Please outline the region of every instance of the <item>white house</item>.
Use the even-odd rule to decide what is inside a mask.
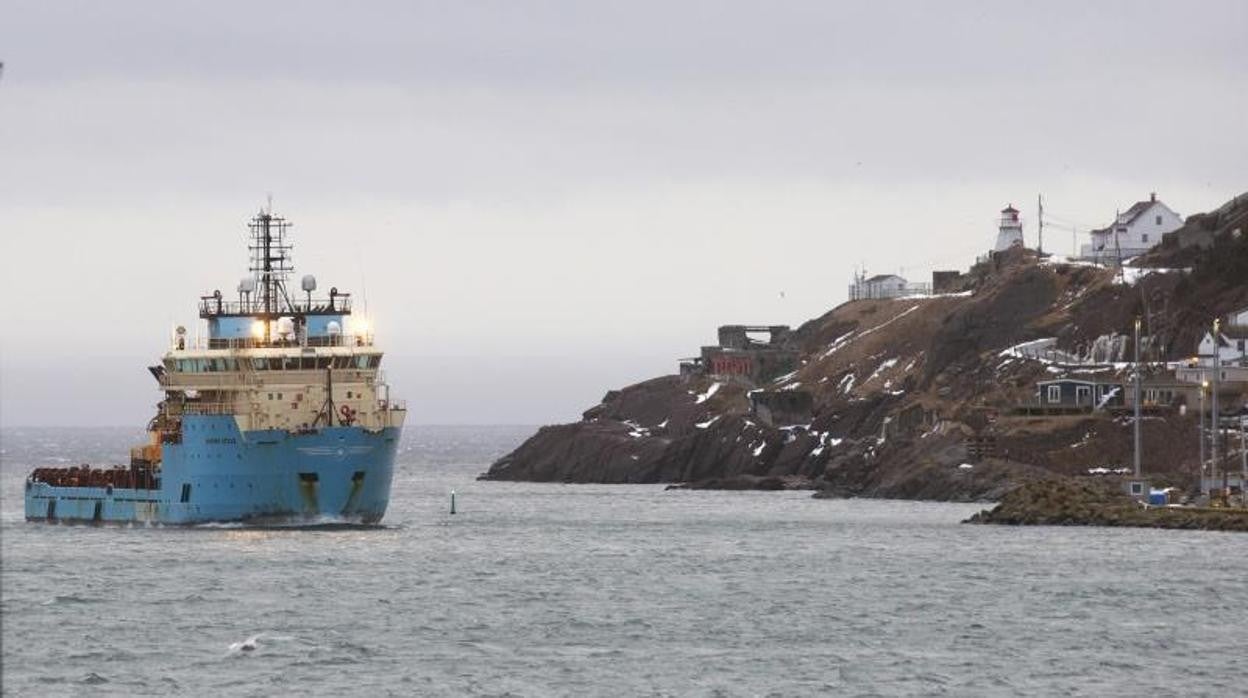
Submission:
[[[1000,252],[1016,247],[1022,247],[1024,243],[1022,223],[1019,217],[1019,211],[1010,204],[1001,211],[1001,217],[999,223],[997,239],[993,249],[994,252]]]
[[[1110,261],[1132,257],[1146,252],[1161,241],[1163,235],[1179,228],[1183,223],[1182,217],[1156,198],[1153,192],[1149,200],[1137,202],[1124,212],[1120,213],[1114,223],[1104,228],[1091,231],[1091,243],[1082,246],[1081,257]]]
[[[1220,332],[1216,342],[1218,356],[1222,365],[1236,364],[1244,360],[1248,353],[1246,346],[1248,342],[1248,332],[1237,332],[1232,330]],[[1211,332],[1206,332],[1199,345],[1198,356],[1202,362],[1211,365],[1214,354],[1215,341]]]
[[[931,292],[931,284],[923,283],[913,283],[898,275],[882,274],[866,278],[864,274],[856,274],[853,282],[849,287],[849,300],[897,298],[909,296],[927,294]]]
[[[1248,383],[1248,307],[1228,314],[1220,328],[1216,339],[1211,331],[1206,332],[1199,343],[1198,354],[1195,360],[1177,369],[1176,374],[1179,380],[1190,382],[1202,382],[1211,378],[1215,352],[1219,360],[1220,372],[1220,380],[1227,383]]]
[[[1248,362],[1248,307],[1231,313],[1222,320],[1216,340],[1211,330],[1205,333],[1199,345],[1198,354],[1200,362],[1205,365],[1212,365],[1212,359],[1216,352],[1222,365],[1240,365]]]

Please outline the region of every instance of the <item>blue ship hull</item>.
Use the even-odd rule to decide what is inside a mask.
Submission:
[[[400,427],[369,430],[356,426],[327,427],[307,432],[276,430],[240,431],[232,416],[186,416],[180,444],[163,444],[159,483],[155,489],[58,486],[36,481],[26,482],[25,513],[27,520],[87,522],[191,524],[210,522],[240,522],[260,525],[373,524],[381,520],[388,505]]]

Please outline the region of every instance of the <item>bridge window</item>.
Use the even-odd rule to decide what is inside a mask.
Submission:
[[[283,370],[283,360],[279,357],[273,357],[268,359],[269,370],[273,370],[278,371]]]
[[[297,355],[293,357],[285,357],[284,364],[285,370],[300,370],[300,359]]]
[[[183,483],[181,490],[180,503],[188,503],[190,498],[191,490],[191,483]]]
[[[251,362],[253,370],[267,370],[267,360],[262,358],[253,358]]]
[[[347,356],[336,356],[334,359],[334,368],[341,369],[346,369],[350,367],[351,357]]]
[[[331,367],[332,363],[332,357],[326,356],[317,357],[317,368],[322,369],[327,369]]]

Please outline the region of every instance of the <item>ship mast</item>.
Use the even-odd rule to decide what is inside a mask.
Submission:
[[[251,257],[249,271],[254,274],[260,291],[259,308],[251,308],[264,323],[264,342],[268,345],[271,341],[271,322],[290,306],[286,288],[286,281],[293,268],[291,253],[293,246],[286,241],[286,233],[292,225],[283,218],[271,215],[271,210],[263,210],[254,217],[249,224],[251,239],[249,246]]]

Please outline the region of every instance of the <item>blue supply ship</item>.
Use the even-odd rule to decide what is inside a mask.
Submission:
[[[149,442],[131,449],[129,466],[36,468],[25,481],[25,515],[28,520],[181,524],[239,522],[261,525],[374,524],[383,517],[389,500],[396,450],[407,407],[391,398],[380,369],[382,356],[367,322],[352,314],[352,297],[331,287],[327,297],[314,297],[316,279],[302,276],[299,293],[287,288],[293,269],[288,221],[264,210],[250,221],[250,274],[238,285],[238,299],[225,299],[219,290],[200,298],[199,316],[206,325],[206,339],[194,340],[179,326],[160,365],[149,367],[164,394],[148,427]]]

